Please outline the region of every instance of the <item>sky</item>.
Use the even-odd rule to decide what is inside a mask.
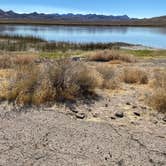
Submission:
[[[137,18],[152,17],[157,16],[166,15],[166,0],[0,0],[0,9],[7,10],[12,10],[16,12],[23,13],[28,13],[36,11],[36,12],[43,13],[79,13],[83,14],[94,13],[98,14],[115,15],[123,15],[127,14],[129,16],[133,18]]]

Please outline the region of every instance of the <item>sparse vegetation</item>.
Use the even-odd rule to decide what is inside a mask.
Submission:
[[[116,60],[118,60],[126,62],[135,62],[136,60],[132,55],[126,54],[121,54],[119,51],[115,50],[106,50],[102,51],[97,51],[92,53],[92,55],[89,55],[89,60],[91,61],[106,62]]]
[[[120,82],[119,78],[118,73],[117,73],[115,68],[103,65],[102,65],[98,67],[97,70],[102,76],[103,80],[102,87],[108,89],[115,89],[120,87]]]
[[[9,79],[8,88],[7,86],[5,94],[7,95],[2,98],[12,101],[16,101],[17,104],[41,104],[50,101],[76,100],[76,98],[80,98],[88,94],[93,94],[95,88],[101,86],[101,82],[100,78],[96,75],[95,71],[90,71],[87,67],[80,63],[74,62],[70,60],[65,59],[61,59],[52,64],[45,64],[37,65],[32,63],[25,65],[18,65],[15,69],[15,74]]]
[[[129,68],[125,68],[124,71],[123,76],[122,74],[122,79],[123,79],[125,83],[133,84],[134,83],[143,84],[147,84],[148,82],[148,76],[146,72],[142,69],[141,69],[134,67],[127,67]]]
[[[153,90],[152,94],[150,95],[149,96],[148,101],[149,105],[153,107],[155,109],[159,111],[159,112],[166,113],[166,70],[157,70],[159,71],[155,71],[154,75],[154,79],[152,84]]]

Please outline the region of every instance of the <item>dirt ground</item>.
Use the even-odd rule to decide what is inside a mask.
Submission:
[[[43,109],[34,110],[34,108],[24,109],[24,111],[18,112],[18,110],[13,110],[12,106],[6,106],[5,103],[1,105],[0,112],[0,165],[5,166],[27,166],[32,165],[39,166],[58,166],[67,165],[75,166],[73,165],[88,166],[108,166],[112,165],[123,166],[152,166],[150,165],[159,166],[164,166],[166,163],[166,124],[163,120],[149,121],[145,119],[132,121],[128,124],[127,117],[120,119],[101,120],[100,118],[94,118],[81,120],[76,118],[72,113],[67,112],[48,109],[44,111]]]
[[[124,84],[120,89],[112,91],[106,90],[97,90],[98,97],[90,100],[89,98],[81,101],[81,100],[73,104],[69,102],[62,104],[57,104],[38,107],[17,107],[16,105],[5,102],[1,102],[0,107],[0,166],[78,166],[162,166],[166,166],[166,115],[158,113],[146,105],[145,100],[148,85],[136,85]],[[145,62],[140,62],[133,65],[149,68],[165,67],[165,60],[150,60]]]

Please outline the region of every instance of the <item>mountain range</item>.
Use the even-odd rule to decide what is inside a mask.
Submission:
[[[17,13],[13,11],[4,11],[0,9],[0,23],[7,23],[26,24],[45,24],[64,25],[96,25],[121,26],[166,26],[166,16],[157,17],[140,19],[134,18],[130,18],[129,16],[125,15],[115,16],[111,15],[107,15],[87,14],[85,15],[81,14],[71,14],[73,13],[65,14],[49,14],[39,13],[35,12],[27,14],[26,13],[22,14]]]
[[[0,9],[0,18],[7,19],[43,19],[59,20],[57,19],[64,20],[75,20],[92,21],[103,21],[120,20],[127,20],[131,19],[126,15],[118,16],[109,15],[111,16],[102,15],[92,14],[82,15],[84,14],[71,14],[73,13],[65,14],[49,14],[39,13],[35,12],[27,14],[19,14],[12,11],[4,11]]]

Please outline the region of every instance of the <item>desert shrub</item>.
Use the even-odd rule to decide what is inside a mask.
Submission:
[[[66,99],[73,99],[82,95],[86,95],[88,93],[93,92],[95,88],[99,86],[100,82],[100,80],[96,73],[94,73],[94,71],[87,70],[89,69],[81,63],[75,62],[71,62],[73,61],[69,60],[63,59],[65,60],[61,60],[57,61],[55,65],[54,64],[54,69],[50,71],[51,79],[53,83],[54,88],[56,89],[57,99],[63,100]]]
[[[134,57],[133,56],[128,54],[123,54],[125,53],[121,54],[118,50],[103,50],[101,51],[97,51],[91,54],[88,58],[90,61],[96,61],[105,62],[115,60],[120,60],[126,62],[134,62],[136,61]]]
[[[37,56],[33,55],[17,55],[15,56],[14,56],[12,60],[13,62],[13,64],[18,65],[28,65],[34,63],[37,58]]]
[[[164,70],[162,70],[158,69],[160,70],[155,70],[153,75],[152,82],[152,87],[155,88],[159,88],[166,89],[166,69]]]
[[[10,101],[16,101],[17,104],[23,104],[21,105],[30,104],[34,104],[38,105],[46,102],[53,101],[75,100],[76,98],[80,98],[88,94],[93,93],[95,88],[99,87],[101,82],[97,75],[94,71],[91,71],[85,66],[81,63],[74,62],[70,60],[59,60],[51,64],[49,63],[37,65],[34,63],[26,65],[18,65],[15,69],[15,73],[9,80],[9,84],[6,90],[6,95],[4,98]]]
[[[34,63],[37,58],[37,56],[33,55],[6,55],[4,54],[0,56],[0,69],[14,68],[15,67],[21,65],[28,65]]]
[[[0,69],[4,69],[9,68],[12,66],[12,60],[10,56],[8,55],[3,54],[3,55],[0,56]]]
[[[16,70],[15,75],[12,76],[9,81],[10,83],[9,82],[8,92],[6,98],[10,101],[14,101],[15,99],[17,103],[22,104],[27,104],[31,103],[32,99],[32,95],[38,80],[38,69],[37,67],[33,65],[28,65],[30,66],[22,66],[17,69]]]
[[[97,71],[101,74],[103,79],[102,88],[111,89],[115,89],[119,87],[120,85],[120,81],[118,75],[115,70],[115,68],[101,65],[102,66],[98,66]]]
[[[123,73],[122,78],[125,83],[129,83],[131,84],[133,83],[146,84],[148,83],[148,77],[147,73],[143,70],[135,67],[127,67],[129,68],[125,68]]]
[[[155,109],[159,111],[159,112],[166,113],[166,90],[161,88],[159,88],[155,90],[152,94],[153,95],[149,95],[148,99],[149,105],[153,107]]]
[[[153,78],[152,95],[151,93],[148,97],[148,101],[149,105],[153,107],[155,109],[159,111],[159,112],[166,113],[166,70],[158,70],[154,72]]]

